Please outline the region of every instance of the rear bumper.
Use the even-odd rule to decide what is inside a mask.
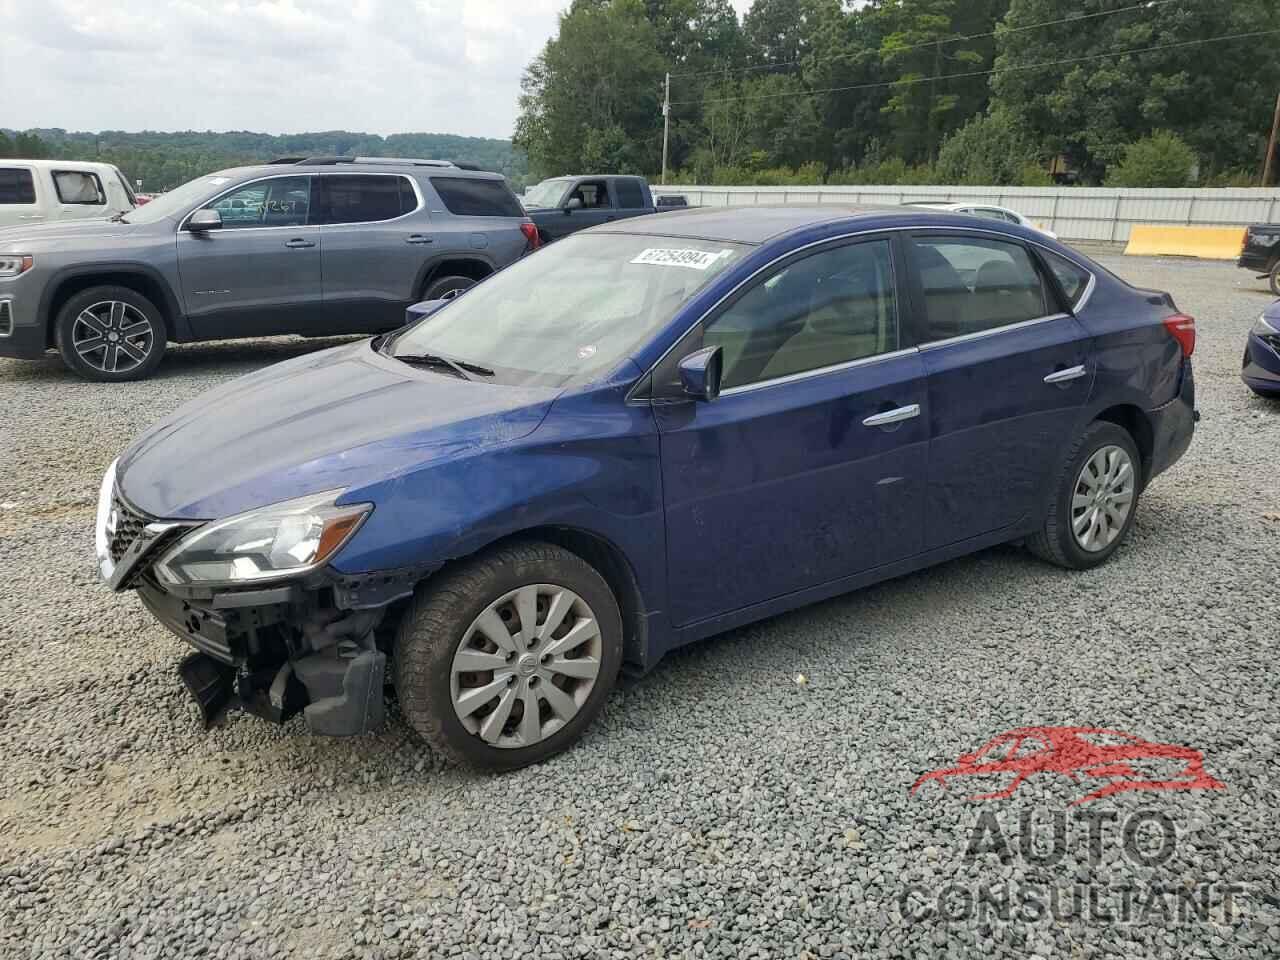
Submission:
[[[1265,274],[1269,272],[1271,264],[1268,258],[1263,254],[1242,253],[1237,262],[1237,267],[1259,274]]]
[[[1195,392],[1194,375],[1191,361],[1188,357],[1183,362],[1180,391],[1175,398],[1158,408],[1149,412],[1152,428],[1152,463],[1149,481],[1175,464],[1183,455],[1189,447],[1193,437],[1198,416],[1195,406]]]

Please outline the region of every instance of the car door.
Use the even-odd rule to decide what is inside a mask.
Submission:
[[[641,182],[638,178],[630,177],[617,177],[612,180],[612,185],[614,189],[614,199],[616,206],[615,216],[620,219],[652,213],[654,209],[645,205],[645,193]]]
[[[108,208],[106,188],[97,173],[92,171],[67,169],[51,169],[49,173],[58,205],[57,219],[64,220],[106,217]]]
[[[319,211],[324,310],[316,315],[310,332],[323,333],[378,332],[395,328],[404,323],[404,308],[416,300],[423,266],[433,251],[433,237],[421,195],[410,177],[399,174],[336,173],[319,175]]]
[[[235,187],[204,205],[220,212],[222,228],[198,233],[179,227],[177,246],[183,296],[190,325],[197,340],[307,332],[308,322],[323,305],[321,229],[311,221],[313,176],[293,174],[261,178]]]
[[[580,181],[570,192],[565,202],[579,201],[582,206],[571,209],[569,217],[572,221],[572,230],[576,231],[618,219],[618,211],[607,179]]]
[[[920,503],[925,478],[928,416],[924,371],[918,352],[903,345],[892,242],[885,237],[833,244],[798,255],[759,275],[688,335],[655,372],[656,382],[667,382],[680,358],[705,345],[723,350],[723,392],[713,402],[654,404],[661,445],[671,616],[681,626],[825,583],[919,552],[923,533]]]
[[[953,233],[916,232],[906,240],[919,326],[917,334],[928,381],[930,439],[927,494],[924,505],[927,549],[941,547],[1001,530],[1016,532],[1041,508],[1050,477],[1070,439],[1080,408],[1089,396],[1094,369],[1090,336],[1060,301],[1057,285],[1048,278],[1037,256],[1021,240],[976,232]]]

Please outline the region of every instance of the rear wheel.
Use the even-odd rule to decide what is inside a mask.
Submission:
[[[470,278],[462,276],[446,276],[431,281],[424,290],[423,300],[445,300],[452,299],[460,295],[475,285],[476,281]]]
[[[395,686],[409,724],[433,747],[454,760],[485,769],[510,770],[543,760],[572,745],[601,710],[614,684],[622,657],[622,626],[617,602],[603,577],[579,556],[551,544],[532,542],[501,547],[421,586],[399,627],[395,657]]]
[[[58,313],[55,329],[56,344],[65,365],[83,378],[96,381],[117,382],[143,379],[149,376],[159,363],[166,349],[167,330],[159,310],[149,299],[131,289],[118,286],[100,286],[87,289],[71,297]]]
[[[1269,282],[1272,293],[1280,298],[1280,260],[1277,260],[1272,266],[1269,276]]]
[[[1050,562],[1072,569],[1088,569],[1102,564],[1117,550],[1132,527],[1142,482],[1142,464],[1140,454],[1130,434],[1116,424],[1099,421],[1090,425],[1077,441],[1054,487],[1042,530],[1027,541],[1032,552]]]

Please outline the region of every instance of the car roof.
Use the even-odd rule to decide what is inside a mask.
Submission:
[[[858,204],[793,204],[732,207],[695,207],[617,221],[591,230],[592,233],[611,233],[757,244],[806,227],[846,220],[865,219],[869,228],[893,226],[895,221],[922,216],[921,209],[905,206]]]
[[[4,158],[0,160],[0,166],[7,165],[19,164],[37,169],[51,169],[72,170],[80,168],[100,170],[105,169],[114,169],[114,165],[110,163],[101,161],[42,159]]]
[[[443,161],[438,163],[412,160],[389,159],[383,160],[372,160],[365,162],[307,162],[285,163],[281,162],[241,166],[218,171],[204,176],[232,177],[286,175],[293,173],[368,173],[403,174],[426,171],[431,175],[440,175],[456,178],[495,180],[506,180],[501,173],[473,170],[455,166]]]

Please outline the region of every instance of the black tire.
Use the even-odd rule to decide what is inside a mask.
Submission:
[[[1272,266],[1269,275],[1269,283],[1272,294],[1280,298],[1280,260],[1277,260]]]
[[[1086,428],[1073,446],[1051,491],[1043,528],[1027,540],[1028,549],[1041,559],[1065,568],[1079,570],[1090,569],[1107,561],[1128,536],[1136,516],[1144,481],[1141,456],[1131,435],[1119,425],[1103,421],[1095,421]],[[1119,534],[1111,543],[1097,551],[1086,551],[1077,541],[1072,529],[1072,501],[1075,495],[1077,481],[1085,465],[1094,455],[1107,446],[1116,446],[1125,450],[1132,462],[1134,474],[1131,506]]]
[[[64,365],[83,379],[101,382],[120,382],[144,379],[152,374],[161,361],[167,346],[167,327],[161,312],[148,298],[129,288],[113,285],[104,285],[89,288],[74,295],[62,306],[55,320],[55,341]],[[89,331],[88,322],[80,318],[87,313],[105,322],[104,346],[86,351],[77,347],[77,342],[83,344]],[[139,315],[151,326],[148,334],[128,337],[128,331],[140,324]],[[123,305],[118,318],[110,308],[113,303]],[[82,333],[77,338],[77,326]]]
[[[401,708],[411,726],[431,747],[456,762],[485,770],[508,771],[539,762],[571,746],[600,712],[615,683],[622,658],[622,622],[617,602],[605,579],[581,557],[556,545],[532,541],[497,547],[421,584],[398,627],[393,669],[394,681]],[[465,727],[454,709],[451,693],[452,661],[470,626],[489,605],[511,591],[530,584],[552,584],[569,588],[588,604],[601,630],[600,668],[593,687],[576,714],[557,731],[529,747],[492,747]]]
[[[444,299],[450,299],[461,294],[476,284],[476,280],[463,276],[446,276],[435,279],[426,285],[422,299],[426,301]]]

